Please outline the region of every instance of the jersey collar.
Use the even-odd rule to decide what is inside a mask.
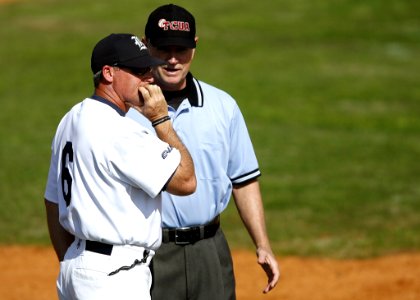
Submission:
[[[120,108],[115,104],[106,99],[95,94],[90,97],[90,98],[98,101],[105,104],[110,106],[112,108],[121,116],[125,116],[126,113]]]

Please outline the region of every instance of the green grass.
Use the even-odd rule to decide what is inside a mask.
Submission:
[[[227,91],[236,98],[247,121],[263,174],[260,181],[266,210],[267,226],[272,244],[277,254],[340,257],[365,257],[403,251],[418,251],[420,247],[420,163],[420,30],[420,2],[408,0],[342,0],[338,1],[266,0],[250,2],[216,0],[207,2],[177,1],[194,13],[197,18],[199,42],[192,70],[197,77]],[[49,162],[49,150],[51,139],[60,118],[70,107],[93,91],[89,65],[92,48],[96,41],[111,32],[132,32],[141,36],[148,13],[163,1],[45,1],[17,1],[19,2],[0,6],[0,97],[2,105],[0,112],[0,208],[0,243],[49,243],[43,205],[43,194]],[[232,201],[222,220],[232,247],[252,247],[252,243],[240,221]]]

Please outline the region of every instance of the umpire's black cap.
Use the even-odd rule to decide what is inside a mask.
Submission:
[[[93,50],[91,58],[91,69],[94,74],[101,70],[104,65],[117,66],[132,68],[143,68],[156,66],[166,64],[166,62],[157,58],[151,56],[146,46],[142,43],[138,37],[132,34],[124,33],[117,34],[113,33],[104,38],[97,43]]]
[[[196,34],[196,28],[195,19],[193,15],[185,9],[179,6],[173,4],[169,4],[158,7],[150,14],[145,27],[145,35],[152,45],[157,47],[164,46],[181,46],[189,48],[196,48],[195,36]]]

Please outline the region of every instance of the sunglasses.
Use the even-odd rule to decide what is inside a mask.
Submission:
[[[119,67],[119,68],[127,70],[134,75],[139,76],[143,76],[151,72],[152,71],[152,67],[137,68],[133,67],[128,67],[121,65],[116,64],[113,66]]]

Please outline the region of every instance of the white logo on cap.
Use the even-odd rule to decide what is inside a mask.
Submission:
[[[139,45],[140,50],[147,50],[147,48],[140,40],[137,36],[132,36],[131,39],[135,41],[134,42],[138,47]]]
[[[189,32],[190,31],[190,27],[188,22],[180,21],[168,21],[164,19],[160,19],[158,22],[158,26],[164,30],[167,31],[168,29],[176,31],[185,31]]]

